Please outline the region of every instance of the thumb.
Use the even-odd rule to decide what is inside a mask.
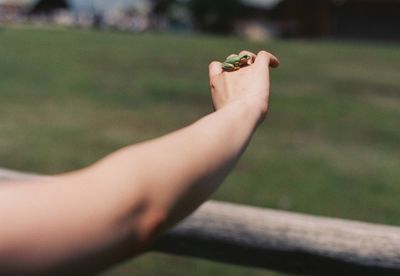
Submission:
[[[254,63],[255,64],[257,64],[257,66],[265,66],[265,65],[269,66],[273,68],[277,68],[280,64],[278,58],[271,54],[265,51],[260,51],[257,55],[256,59]]]

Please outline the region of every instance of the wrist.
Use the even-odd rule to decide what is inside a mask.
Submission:
[[[250,99],[244,100],[236,100],[229,103],[224,106],[221,110],[225,110],[225,111],[230,113],[232,117],[236,120],[237,123],[243,126],[244,125],[251,127],[253,131],[261,124],[265,117],[266,113],[266,108],[265,108],[256,102]]]

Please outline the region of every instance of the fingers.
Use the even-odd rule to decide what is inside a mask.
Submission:
[[[256,55],[250,51],[244,50],[239,53],[239,55],[249,55],[250,57],[248,64],[257,64],[263,66],[267,65],[274,68],[278,67],[280,63],[278,59],[273,55],[265,51],[261,51]],[[210,79],[211,79],[217,75],[223,73],[222,65],[221,62],[215,61],[214,61],[210,63],[209,68],[209,75]],[[228,58],[232,58],[230,57],[236,56],[236,54],[232,54],[227,57]]]
[[[257,56],[254,63],[258,65],[265,66],[265,65],[269,66],[273,68],[277,68],[280,64],[279,60],[273,55],[265,51],[260,51],[257,55]]]
[[[221,63],[217,61],[214,61],[210,63],[209,68],[209,75],[210,79],[211,79],[217,75],[222,73],[223,72],[222,65]]]

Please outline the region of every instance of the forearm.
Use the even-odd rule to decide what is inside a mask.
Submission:
[[[234,165],[247,145],[255,129],[259,116],[258,111],[250,108],[241,102],[224,108],[205,117],[193,124],[183,129],[163,137],[141,144],[122,149],[98,163],[91,169],[96,175],[104,173],[103,179],[114,179],[118,172],[118,185],[125,186],[128,194],[130,189],[138,190],[138,185],[142,195],[153,209],[152,212],[164,215],[164,225],[171,225],[184,217],[201,204],[218,187]]]

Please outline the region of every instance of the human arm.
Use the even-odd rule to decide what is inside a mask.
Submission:
[[[262,52],[257,57],[254,64],[236,72],[222,73],[220,64],[214,62],[210,66],[210,74],[214,105],[216,111],[187,127],[157,139],[124,148],[110,155],[91,166],[79,171],[42,180],[22,182],[18,185],[6,184],[0,191],[0,274],[33,273],[81,274],[94,272],[118,261],[139,253],[154,237],[186,216],[201,204],[219,185],[237,161],[268,109],[269,83],[269,64],[276,65],[277,61],[269,54]]]

